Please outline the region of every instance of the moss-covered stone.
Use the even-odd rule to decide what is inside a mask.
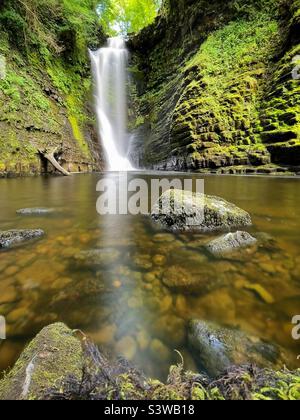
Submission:
[[[206,232],[208,231],[229,230],[232,228],[242,226],[252,226],[251,216],[247,212],[219,197],[211,196],[199,193],[193,193],[189,191],[185,191],[174,189],[163,193],[157,202],[153,207],[151,213],[152,219],[156,222],[160,223],[164,227],[174,231],[197,230]]]
[[[82,375],[83,355],[81,343],[65,325],[58,323],[45,328],[37,336],[29,345],[22,354],[11,372],[4,377],[0,382],[0,400],[38,399],[44,395],[45,391],[49,388],[55,387],[59,388],[61,382],[67,375],[71,374],[79,381]]]
[[[213,323],[200,320],[192,320],[189,326],[189,343],[203,369],[209,376],[214,377],[221,375],[229,368],[235,365],[241,365],[249,363],[255,364],[261,367],[278,368],[284,363],[283,353],[279,348],[269,343],[264,342],[257,337],[253,337],[241,331],[222,327]]]

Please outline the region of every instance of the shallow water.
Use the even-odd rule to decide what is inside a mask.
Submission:
[[[183,233],[176,235],[162,231],[146,216],[99,216],[96,211],[96,184],[102,175],[79,175],[66,178],[35,178],[0,180],[0,229],[43,228],[47,234],[44,239],[0,253],[0,315],[6,316],[8,339],[0,343],[0,370],[6,369],[13,364],[26,343],[44,326],[57,321],[62,321],[85,332],[110,355],[123,354],[143,369],[146,374],[162,378],[166,376],[170,364],[180,360],[175,348],[182,353],[187,367],[195,369],[195,361],[187,346],[186,327],[188,320],[195,318],[217,321],[222,324],[237,327],[284,347],[290,352],[289,367],[300,367],[296,357],[300,352],[299,343],[291,338],[293,316],[300,313],[300,260],[299,179],[286,179],[255,177],[205,176],[205,192],[223,197],[251,213],[255,225],[248,231],[255,235],[262,231],[273,237],[272,246],[261,246],[256,250],[243,251],[240,257],[216,259],[208,255],[202,244],[217,234]],[[187,277],[202,279],[203,287],[199,290],[171,291],[164,283],[178,272]],[[16,210],[24,207],[50,207],[58,210],[53,215],[28,217],[16,215]],[[79,252],[102,248],[103,259],[99,265],[89,265]],[[143,174],[146,181],[151,176]]]

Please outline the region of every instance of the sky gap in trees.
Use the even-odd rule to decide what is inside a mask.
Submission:
[[[125,36],[130,33],[136,33],[153,22],[158,12],[162,2],[162,0],[103,0],[98,4],[97,10],[100,17],[101,23],[106,33],[112,36],[120,35]]]

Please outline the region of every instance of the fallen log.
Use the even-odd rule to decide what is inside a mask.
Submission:
[[[40,149],[38,150],[41,155],[51,163],[54,167],[56,169],[62,174],[65,176],[70,176],[71,174],[60,165],[54,156],[57,150],[57,148],[55,148],[51,150],[47,149],[43,150]]]

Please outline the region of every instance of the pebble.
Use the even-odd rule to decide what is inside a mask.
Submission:
[[[7,323],[12,324],[13,324],[21,320],[24,320],[28,318],[29,314],[29,310],[28,306],[24,306],[16,309],[15,309],[8,314],[6,318]]]
[[[157,278],[155,274],[151,272],[147,273],[144,276],[144,281],[147,282],[151,283],[155,281]]]
[[[164,266],[166,262],[166,256],[162,255],[155,255],[153,258],[153,263],[158,266]]]
[[[4,273],[7,276],[11,276],[16,274],[19,270],[20,269],[16,266],[10,266],[7,268],[6,269]]]
[[[72,279],[71,278],[63,277],[55,281],[51,284],[51,289],[62,289],[68,285],[72,283]]]
[[[122,282],[119,280],[115,280],[113,283],[114,288],[118,289],[122,287]]]
[[[147,254],[143,255],[137,254],[132,257],[132,261],[137,267],[142,269],[145,270],[150,270],[152,267],[152,263],[150,255]]]
[[[182,316],[186,316],[187,314],[187,303],[186,298],[182,295],[178,295],[176,299],[175,305],[176,311],[177,314]]]
[[[159,234],[154,235],[153,240],[155,242],[159,242],[157,243],[164,242],[171,242],[175,240],[175,236],[171,234],[163,233]]]
[[[0,304],[5,304],[15,302],[17,299],[17,293],[15,288],[11,286],[10,287],[6,287],[3,292],[0,292]]]
[[[269,263],[265,262],[264,263],[260,263],[260,268],[264,271],[270,274],[275,274],[277,272],[276,268],[272,262]]]
[[[163,312],[168,312],[173,305],[173,300],[172,296],[168,295],[163,298],[162,299],[160,305],[160,312],[165,313]]]

